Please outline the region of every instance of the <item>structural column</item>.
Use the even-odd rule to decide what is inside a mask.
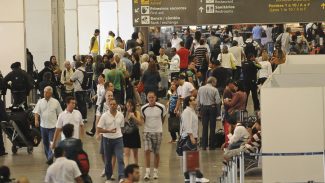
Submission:
[[[78,0],[78,26],[79,46],[79,54],[89,54],[89,50],[90,40],[93,34],[94,34],[94,30],[99,28],[99,4],[98,0]],[[102,46],[100,43],[100,47]]]
[[[24,0],[0,0],[0,41],[1,39],[0,50],[1,60],[0,65],[0,69],[3,75],[7,74],[11,71],[10,67],[12,63],[17,61],[21,62],[22,68],[25,68],[26,64],[25,53],[25,29],[24,6]],[[7,92],[6,100],[7,102],[7,107],[10,97],[9,92]]]

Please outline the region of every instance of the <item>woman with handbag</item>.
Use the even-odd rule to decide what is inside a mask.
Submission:
[[[170,89],[167,94],[169,100],[167,104],[169,113],[168,123],[168,127],[172,140],[168,142],[171,143],[176,143],[177,137],[177,133],[176,135],[177,131],[179,135],[180,124],[180,120],[179,118],[174,111],[175,111],[176,105],[178,99],[177,92],[176,94],[177,87],[176,82],[173,81],[172,80]]]
[[[183,151],[197,151],[198,130],[198,121],[199,123],[198,117],[195,110],[197,105],[197,102],[195,97],[191,96],[184,98],[184,106],[185,108],[181,116],[182,121],[181,126],[181,133],[182,139],[186,139],[186,141],[183,146]],[[210,181],[209,180],[203,177],[203,175],[200,170],[196,170],[196,182],[206,183]],[[184,172],[185,179],[185,183],[189,183],[190,181],[189,172]]]
[[[138,126],[141,122],[140,112],[136,110],[136,105],[134,101],[130,99],[126,102],[125,121],[124,128],[122,128],[123,139],[124,147],[124,162],[126,166],[129,164],[130,153],[132,149],[135,164],[138,164],[138,149],[141,148],[141,144],[139,130]]]

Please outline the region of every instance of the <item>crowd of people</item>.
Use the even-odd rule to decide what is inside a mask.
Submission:
[[[11,89],[15,106],[28,101],[27,97],[33,88],[38,89],[40,98],[33,111],[35,115],[34,126],[40,128],[46,158],[51,165],[47,171],[45,182],[87,182],[89,178],[77,158],[80,153],[86,154],[82,147],[84,134],[100,139],[100,154],[105,165],[102,175],[108,182],[115,179],[113,169],[117,163],[118,181],[127,183],[139,181],[138,150],[141,146],[141,136],[145,154],[145,169],[144,180],[159,179],[159,156],[163,133],[163,124],[167,115],[168,121],[168,128],[171,138],[170,143],[176,143],[185,138],[194,147],[189,150],[217,150],[216,125],[218,120],[222,121],[226,139],[222,147],[225,151],[225,160],[241,151],[252,151],[261,147],[261,121],[259,117],[254,125],[245,125],[241,119],[241,114],[246,111],[249,95],[252,94],[254,112],[258,117],[260,112],[259,89],[278,65],[285,62],[287,54],[294,54],[308,53],[313,50],[308,45],[319,45],[325,34],[318,29],[320,25],[312,24],[306,36],[299,32],[292,34],[289,27],[284,31],[282,26],[268,25],[266,31],[259,25],[254,26],[250,35],[246,40],[235,31],[225,32],[222,37],[213,30],[207,39],[200,31],[196,31],[193,38],[190,29],[186,29],[181,39],[176,32],[171,33],[172,37],[166,48],[156,44],[146,53],[144,35],[140,32],[133,33],[131,39],[125,42],[111,31],[105,44],[106,54],[99,55],[99,40],[100,30],[96,29],[90,42],[88,55],[75,55],[72,61],[64,61],[64,68],[60,67],[55,56],[51,56],[49,61],[44,61],[44,69],[37,74],[32,71],[32,67],[28,67],[26,72],[22,70],[19,61],[11,65],[13,71],[3,78],[2,94],[6,94],[6,89]],[[83,126],[89,120],[88,111],[93,107],[95,112],[91,127],[87,131]],[[200,171],[196,171],[197,182],[209,182]],[[33,62],[32,54],[28,52],[27,60],[29,64]],[[0,156],[7,153],[0,142]],[[199,136],[199,123],[202,123],[202,137]],[[150,166],[152,152],[154,165],[152,172]],[[189,173],[185,172],[185,182],[189,182]],[[262,44],[262,37],[266,34],[267,42]],[[131,151],[135,164],[130,164]],[[140,134],[140,126],[143,126],[143,134]],[[316,52],[322,53],[323,47]],[[66,168],[61,168],[64,163]]]

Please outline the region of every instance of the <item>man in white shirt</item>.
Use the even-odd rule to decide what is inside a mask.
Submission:
[[[167,89],[168,89],[168,67],[169,61],[168,57],[165,53],[165,48],[160,48],[159,53],[161,55],[157,56],[157,60],[159,65],[159,71],[161,79],[161,87]]]
[[[65,61],[64,65],[65,67],[65,68],[61,74],[61,78],[60,81],[62,85],[63,83],[63,88],[61,92],[62,97],[63,101],[67,96],[73,96],[74,89],[73,84],[74,83],[69,80],[75,71],[75,69],[71,68],[71,64],[70,61]]]
[[[74,131],[73,138],[80,139],[83,137],[84,131],[84,126],[81,113],[77,110],[74,109],[76,104],[76,101],[74,97],[69,96],[69,97],[66,98],[66,103],[67,107],[66,110],[61,113],[58,117],[57,123],[56,124],[56,128],[53,140],[52,149],[55,147],[59,139],[60,133],[61,135],[61,140],[65,139],[64,135],[60,132],[62,132],[62,128],[64,125],[69,123],[74,125]]]
[[[64,152],[63,148],[59,147],[56,147],[54,151],[54,155],[56,159],[56,160],[47,170],[45,178],[45,183],[82,183],[81,173],[77,164],[75,161],[67,159],[68,158],[64,157]]]
[[[176,48],[177,52],[180,48],[180,43],[182,40],[182,39],[178,37],[176,32],[173,32],[172,34],[173,38],[171,40],[172,47]]]
[[[171,48],[171,55],[172,57],[170,61],[170,78],[173,78],[179,75],[180,69],[180,58],[178,54],[177,55],[176,51],[177,53],[176,48]]]
[[[185,75],[181,74],[178,79],[178,83],[179,85],[177,89],[178,100],[177,101],[176,107],[174,112],[178,114],[182,111],[182,102],[186,97],[191,96],[196,96],[197,92],[192,83],[185,81],[186,77]]]
[[[118,177],[120,182],[123,181],[124,176],[124,172],[123,149],[124,148],[123,141],[123,136],[121,130],[122,127],[124,127],[124,117],[122,113],[117,110],[118,106],[116,100],[112,99],[109,104],[110,105],[110,109],[102,115],[98,123],[97,128],[98,133],[102,133],[103,135],[104,154],[105,160],[105,173],[107,178],[107,182],[110,180],[113,173],[112,162],[112,157],[114,153],[117,159],[118,167]]]
[[[150,177],[150,160],[151,152],[155,153],[154,154],[154,167],[153,178],[158,180],[158,170],[160,158],[160,154],[159,153],[162,140],[163,124],[166,114],[166,109],[164,105],[160,103],[156,102],[157,97],[154,92],[148,92],[147,97],[148,103],[141,107],[141,112],[142,122],[144,122],[144,135],[143,137],[144,141],[145,159],[145,163],[146,169],[144,179],[149,181]]]
[[[48,86],[44,88],[44,98],[40,99],[37,103],[33,111],[35,115],[35,127],[39,127],[40,125],[41,134],[43,141],[44,148],[46,157],[49,160],[52,156],[52,152],[50,148],[50,142],[52,141],[54,134],[58,115],[62,112],[62,110],[60,104],[56,99],[52,97],[53,89],[51,86]]]
[[[232,47],[230,49],[229,47],[229,52],[232,53],[235,58],[236,70],[234,72],[233,80],[237,81],[238,80],[239,80],[241,72],[242,61],[243,61],[245,57],[244,48],[239,46],[237,41],[233,41],[232,43]]]
[[[71,76],[70,81],[73,82],[74,91],[77,102],[78,109],[81,113],[82,114],[82,118],[86,123],[87,119],[87,108],[86,103],[87,95],[87,91],[82,88],[81,85],[83,81],[84,77],[85,67],[83,62],[76,62],[76,68],[77,68],[73,75]]]

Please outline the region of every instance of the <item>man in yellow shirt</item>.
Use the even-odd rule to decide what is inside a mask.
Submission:
[[[100,33],[100,30],[99,29],[95,29],[94,35],[91,39],[89,50],[90,54],[94,57],[98,55],[99,53],[99,44],[98,39],[97,39]]]

